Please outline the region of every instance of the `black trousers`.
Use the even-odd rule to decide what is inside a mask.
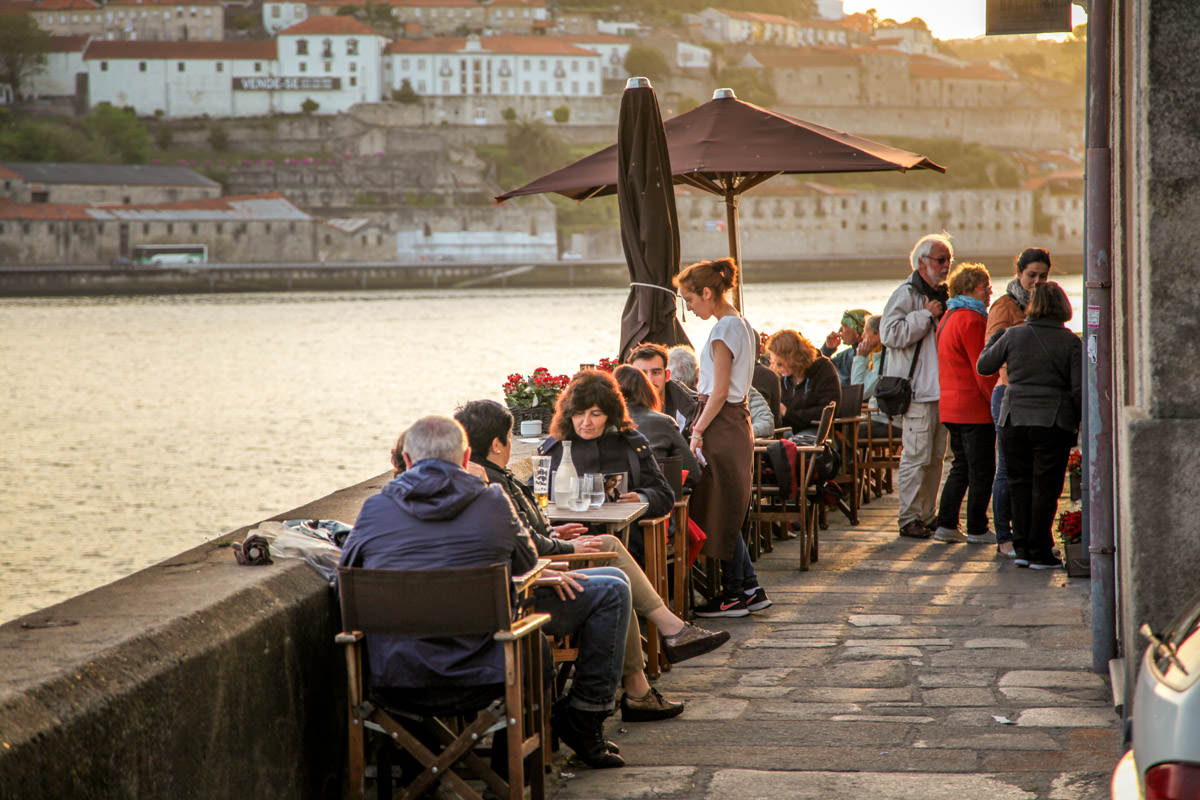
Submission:
[[[1076,440],[1076,433],[1058,427],[1005,425],[1000,431],[1000,440],[1006,460],[1012,517],[1013,546],[1017,557],[1035,561],[1053,560],[1052,528],[1063,487],[1069,452]]]
[[[943,423],[949,432],[949,441],[953,456],[953,463],[942,490],[937,521],[938,526],[953,529],[958,527],[960,511],[965,494],[967,500],[967,534],[982,535],[988,532],[987,513],[991,495],[995,469],[995,447],[996,435],[993,423]]]

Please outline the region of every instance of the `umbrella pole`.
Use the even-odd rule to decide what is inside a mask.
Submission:
[[[729,246],[729,256],[741,272],[740,239],[738,224],[738,209],[739,195],[727,190],[725,197],[727,216],[727,231]],[[734,289],[734,305],[740,315],[742,312],[742,294],[741,290],[742,280],[739,280]]]

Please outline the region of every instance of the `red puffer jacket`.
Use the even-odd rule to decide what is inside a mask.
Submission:
[[[946,314],[938,327],[938,363],[940,392],[939,415],[942,422],[970,424],[991,424],[990,397],[998,376],[980,376],[974,366],[983,347],[987,320],[983,315],[966,308],[958,308]]]

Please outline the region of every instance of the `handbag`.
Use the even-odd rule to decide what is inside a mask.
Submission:
[[[912,380],[919,356],[922,340],[918,345],[912,359],[907,377],[893,376],[884,376],[879,378],[875,390],[875,397],[878,410],[890,418],[903,415],[908,409],[913,397]],[[882,359],[886,360],[886,348]],[[881,363],[881,372],[885,366]]]

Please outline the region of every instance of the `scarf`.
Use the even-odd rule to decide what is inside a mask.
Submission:
[[[974,311],[985,317],[987,316],[987,309],[985,303],[973,297],[965,295],[958,295],[950,298],[947,303],[947,309],[950,310],[961,308],[969,309]]]
[[[1023,312],[1026,308],[1030,299],[1030,292],[1024,289],[1021,285],[1018,278],[1015,278],[1007,284],[1006,293],[1019,307]]]
[[[917,270],[913,270],[909,282],[914,289],[928,300],[936,300],[945,305],[948,300],[948,289],[945,283],[940,284],[936,287],[932,287],[928,285]]]

